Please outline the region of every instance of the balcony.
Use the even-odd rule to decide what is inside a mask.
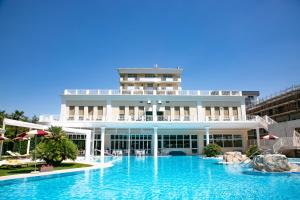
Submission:
[[[181,82],[181,78],[179,78],[173,77],[175,78],[167,77],[128,77],[126,78],[120,77],[120,82],[154,82],[152,83],[157,82],[166,82],[170,83],[175,82]]]
[[[240,91],[214,90],[210,91],[196,90],[137,90],[139,89],[131,90],[113,90],[107,89],[109,90],[95,89],[68,89],[64,90],[64,95],[164,95],[185,96],[242,96],[242,92]]]

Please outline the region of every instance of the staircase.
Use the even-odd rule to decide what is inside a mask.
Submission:
[[[284,149],[295,150],[299,151],[300,149],[300,134],[296,131],[294,131],[294,136],[292,137],[283,137],[279,138],[277,142],[273,145],[273,152],[275,153],[279,153],[279,151]]]
[[[295,132],[295,128],[291,127],[288,126],[288,123],[278,123],[266,115],[265,117],[256,116],[256,120],[262,125],[264,129],[273,135],[277,136],[280,138],[276,140],[262,140],[264,141],[263,143],[261,139],[261,148],[264,149],[269,149],[273,151],[273,153],[279,153],[281,149],[282,150],[294,150],[299,151],[300,149],[300,135],[296,130]]]

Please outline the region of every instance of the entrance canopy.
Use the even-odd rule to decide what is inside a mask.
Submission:
[[[5,129],[5,125],[7,125],[21,127],[32,129],[47,130],[51,127],[50,126],[38,124],[27,122],[26,122],[15,120],[5,118],[3,122],[3,129]],[[69,133],[86,134],[91,134],[91,130],[82,129],[70,128],[65,127],[61,126],[64,131]]]

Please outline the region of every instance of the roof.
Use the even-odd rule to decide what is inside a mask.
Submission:
[[[176,68],[165,68],[154,67],[150,68],[119,68],[117,69],[119,74],[181,74],[183,70],[183,69],[178,67]]]
[[[245,96],[259,96],[260,94],[260,92],[258,91],[242,91],[242,95]]]

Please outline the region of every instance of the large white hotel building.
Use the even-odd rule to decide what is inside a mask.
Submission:
[[[189,90],[182,90],[181,85],[182,68],[161,68],[156,67],[152,68],[118,68],[120,85],[119,89],[108,90],[96,89],[66,89],[61,97],[61,113],[57,120],[50,116],[40,116],[40,123],[51,125],[56,125],[70,128],[85,129],[91,130],[89,134],[69,134],[70,138],[78,145],[80,151],[87,156],[100,154],[100,150],[111,153],[117,151],[126,154],[133,154],[138,150],[143,150],[149,155],[166,155],[173,151],[179,151],[188,154],[202,154],[203,147],[210,143],[215,143],[221,146],[224,151],[236,150],[245,151],[248,142],[247,131],[253,129],[263,128],[264,124],[261,118],[251,118],[246,117],[245,98],[241,91],[215,90],[211,91]]]

